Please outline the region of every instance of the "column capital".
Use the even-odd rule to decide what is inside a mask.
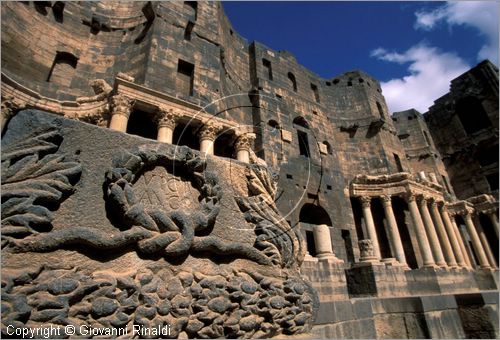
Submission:
[[[438,207],[438,204],[439,206],[441,202],[442,204],[442,201],[439,201],[438,198],[434,197],[430,197],[428,200],[428,201],[432,208],[433,207]]]
[[[391,195],[381,195],[379,196],[384,206],[392,206]]]
[[[418,200],[417,200],[421,207],[422,206],[427,206],[427,203],[430,202],[432,198],[430,196],[424,195],[418,195]]]
[[[206,123],[200,128],[200,129],[198,134],[201,141],[202,140],[209,140],[213,141],[216,139],[217,135],[223,128],[220,124],[210,121]]]
[[[163,106],[159,106],[156,111],[155,117],[158,127],[168,127],[172,129],[174,129],[179,115],[175,112],[174,112],[172,108],[168,108]]]
[[[239,135],[236,140],[234,145],[235,151],[245,150],[249,151],[251,149],[256,136],[254,133],[246,133]]]
[[[485,209],[482,211],[481,212],[487,215],[496,214],[496,208],[487,208],[489,209]]]
[[[417,195],[414,191],[410,190],[401,195],[406,201],[408,203],[415,202],[416,200]]]
[[[368,196],[359,196],[359,200],[360,200],[363,207],[366,208],[368,207],[369,208],[371,204],[372,197]]]
[[[363,239],[365,240],[359,240],[358,243],[359,248],[360,252],[360,261],[363,262],[377,260],[374,247],[372,240],[368,239]]]
[[[457,212],[459,215],[464,217],[469,216],[475,213],[475,210],[473,208],[469,207],[465,207],[458,211]]]
[[[119,114],[129,118],[130,114],[131,114],[132,108],[135,102],[136,101],[122,94],[118,93],[110,97],[110,103],[111,115]]]

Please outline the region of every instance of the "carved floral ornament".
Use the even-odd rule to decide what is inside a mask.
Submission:
[[[126,271],[112,270],[88,272],[80,268],[56,269],[43,266],[18,269],[2,267],[2,327],[9,325],[37,327],[47,323],[58,325],[81,324],[103,327],[128,328],[135,324],[151,327],[169,324],[172,337],[206,338],[269,337],[307,332],[312,326],[314,311],[318,303],[317,295],[310,285],[301,279],[297,271],[304,253],[299,234],[283,220],[272,200],[276,192],[276,178],[263,166],[254,163],[247,168],[249,196],[235,198],[247,221],[255,225],[255,243],[228,242],[210,234],[219,213],[222,194],[217,175],[206,170],[206,161],[187,147],[170,148],[164,145],[143,145],[132,151],[123,150],[113,161],[113,167],[105,175],[105,198],[108,202],[110,211],[120,219],[120,229],[113,232],[87,227],[71,227],[22,235],[20,239],[11,239],[7,246],[11,252],[47,252],[63,249],[70,245],[78,245],[98,249],[103,253],[124,249],[135,250],[147,255],[160,255],[173,259],[181,259],[190,253],[223,255],[246,259],[259,264],[282,269],[277,277],[261,274],[258,270],[220,265],[225,268],[221,273],[202,273],[196,270],[180,271],[175,275],[158,261],[151,267]],[[141,202],[136,184],[151,169],[162,169],[177,181],[188,181],[200,196],[197,208],[165,209],[160,206],[146,205]],[[59,163],[64,159],[45,156],[36,169],[54,163],[58,180],[65,183],[63,176],[76,176],[81,171],[78,163]],[[49,137],[35,137],[36,143],[54,150]],[[9,211],[2,203],[2,217]],[[2,164],[2,173],[10,168]]]
[[[180,116],[180,113],[175,112],[172,108],[168,108],[163,106],[159,106],[156,112],[155,118],[157,122],[158,127],[167,127],[171,129],[174,129],[176,125],[177,121],[177,120]]]
[[[209,140],[214,141],[219,133],[223,130],[223,126],[217,123],[210,121],[209,121],[202,126],[199,132],[199,136],[200,140]]]
[[[132,99],[122,94],[118,93],[110,97],[110,107],[111,113],[112,115],[117,114],[123,115],[127,117],[127,119],[130,115],[135,101]]]
[[[254,133],[246,133],[237,137],[234,147],[236,151],[243,150],[249,150],[253,148],[253,144],[255,140],[256,136]]]

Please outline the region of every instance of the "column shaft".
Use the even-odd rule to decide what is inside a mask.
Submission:
[[[462,249],[460,245],[455,232],[446,208],[444,204],[443,206],[442,204],[440,213],[446,230],[448,235],[449,239],[457,264],[462,267],[466,266],[467,264],[464,259],[464,255],[462,253]]]
[[[256,137],[257,136],[253,133],[245,133],[238,136],[234,144],[234,147],[236,151],[236,156],[237,160],[246,163],[250,163],[250,151],[252,148],[253,143]]]
[[[416,235],[423,261],[423,267],[431,267],[435,266],[434,260],[431,252],[426,233],[420,213],[414,195],[408,195],[407,200],[410,212],[415,228]]]
[[[373,245],[375,255],[379,260],[381,257],[380,250],[376,231],[370,206],[371,201],[371,197],[361,197],[362,206],[363,214],[369,239],[371,240]]]
[[[441,216],[438,210],[437,203],[435,202],[431,202],[431,213],[442,248],[445,259],[448,266],[453,267],[457,267],[457,263],[455,257],[453,253],[452,247],[444,226]]]
[[[324,225],[319,225],[314,227],[313,232],[315,243],[317,253],[316,257],[321,260],[324,259],[332,259],[338,260],[334,255],[332,248],[330,229],[328,226],[323,224]]]
[[[385,215],[388,223],[390,234],[390,240],[395,253],[394,255],[401,264],[406,265],[406,259],[403,246],[402,244],[400,235],[397,224],[394,214],[393,210],[390,195],[381,197],[384,208]]]
[[[491,268],[498,268],[496,261],[496,260],[491,249],[488,241],[481,224],[480,223],[479,218],[477,218],[475,222],[476,222],[475,225],[481,242]]]
[[[490,268],[488,260],[484,251],[478,234],[472,220],[471,213],[467,212],[464,217],[466,226],[473,245],[475,251],[478,258],[480,267],[483,268]]]
[[[200,150],[203,154],[204,153],[212,155],[214,154],[214,140],[208,139],[203,139],[201,140],[200,141]]]
[[[114,113],[116,114],[112,114],[109,126],[109,128],[117,131],[126,132],[127,128],[128,120],[128,116],[122,114]]]
[[[158,129],[157,141],[165,143],[173,144],[173,130],[171,127],[167,126],[160,126]]]
[[[497,217],[495,213],[493,212],[491,212],[487,214],[490,219],[491,222],[494,228],[495,232],[497,236],[498,239],[499,235],[499,225]]]
[[[461,248],[464,259],[466,263],[469,268],[473,268],[473,263],[471,259],[465,243],[465,241],[459,227],[456,223],[454,217],[451,221],[458,241]]]
[[[122,94],[116,94],[111,97],[110,101],[111,115],[111,119],[109,124],[109,128],[117,131],[126,132],[127,128],[128,121],[132,108],[134,101],[127,97]]]
[[[424,224],[425,229],[436,264],[441,267],[445,267],[446,265],[436,232],[435,227],[430,216],[429,211],[427,205],[427,199],[420,199],[420,210]]]

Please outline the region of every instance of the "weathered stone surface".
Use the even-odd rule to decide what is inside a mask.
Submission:
[[[442,97],[423,115],[412,109],[390,115],[378,80],[356,69],[325,80],[306,69],[287,51],[276,51],[258,42],[249,43],[234,30],[219,2],[56,2],[2,2],[2,95],[2,333],[7,325],[32,328],[43,323],[122,327],[171,325],[171,338],[306,336],[337,338],[498,336],[498,301],[487,294],[498,290],[498,69],[486,60],[451,82],[450,93]]]

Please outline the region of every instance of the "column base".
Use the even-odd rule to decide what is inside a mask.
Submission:
[[[314,262],[318,262],[318,259],[312,256],[308,253],[306,253],[306,254],[303,261]]]
[[[340,259],[338,259],[335,255],[331,253],[332,254],[326,253],[328,254],[317,254],[316,259],[317,257],[318,261],[324,262],[335,263],[343,263],[344,261]]]
[[[398,263],[398,262],[395,258],[391,257],[392,258],[385,258],[381,259],[381,262],[388,266],[390,266],[397,265]]]
[[[434,263],[430,263],[432,264],[425,264],[420,268],[433,269],[439,269],[440,267]]]

